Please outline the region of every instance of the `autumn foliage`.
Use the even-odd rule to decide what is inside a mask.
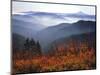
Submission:
[[[51,49],[55,49],[54,50],[53,54],[43,55],[36,55],[34,56],[31,51],[26,50],[14,53],[13,58],[13,72],[16,73],[29,73],[33,72],[31,73],[42,72],[46,72],[59,71],[63,71],[78,70],[82,70],[95,69],[96,67],[96,56],[95,47],[91,46],[90,47],[88,41],[81,41],[83,42],[76,40],[69,40],[69,42],[57,45],[56,45]],[[93,44],[95,44],[94,41]]]

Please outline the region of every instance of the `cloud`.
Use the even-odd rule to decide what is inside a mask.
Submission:
[[[24,2],[17,2],[13,1],[12,4],[12,11],[13,15],[15,13],[21,12],[34,11],[50,12],[55,13],[59,13],[57,12],[62,13],[75,13],[81,11],[88,14],[95,14],[95,7],[93,6],[85,6],[73,5],[69,5],[65,4],[67,5],[59,4],[54,4],[40,3]]]

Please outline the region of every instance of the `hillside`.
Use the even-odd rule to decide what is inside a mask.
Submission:
[[[48,49],[45,47],[49,47],[47,46],[55,40],[65,37],[69,37],[73,35],[76,35],[86,33],[95,32],[96,27],[96,23],[92,21],[78,21],[78,22],[70,24],[66,23],[62,23],[58,25],[50,27],[47,28],[42,30],[36,34],[36,39],[39,40],[41,45],[42,45],[42,49],[44,50]]]

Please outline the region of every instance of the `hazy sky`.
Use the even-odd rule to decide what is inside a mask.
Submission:
[[[56,4],[51,4],[41,3],[37,3],[23,2],[17,2],[13,1],[12,8],[12,13],[14,14],[22,12],[33,11],[49,12],[58,13],[76,13],[81,11],[81,12],[92,15],[95,15],[95,7],[93,6],[84,6],[70,5]]]

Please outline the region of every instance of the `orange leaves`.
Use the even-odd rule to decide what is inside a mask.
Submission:
[[[15,68],[19,73],[22,69],[23,72],[24,68],[26,72],[30,67],[31,65],[33,69],[33,72],[35,67],[36,72],[40,72],[51,71],[58,71],[67,70],[71,70],[86,69],[92,69],[92,68],[91,64],[95,64],[95,59],[91,59],[94,58],[95,58],[95,54],[91,51],[88,51],[87,49],[87,51],[83,53],[81,51],[77,56],[73,54],[68,55],[70,56],[65,55],[59,56],[47,56],[49,57],[43,56],[37,57],[32,59],[24,60],[15,60],[14,66],[17,66]]]
[[[89,49],[88,43],[79,43],[79,46],[74,45],[77,43],[74,42],[73,44],[72,40],[68,45],[64,44],[64,46],[62,45],[56,46],[55,49],[57,50],[56,53],[55,52],[52,56],[50,55],[44,55],[36,56],[32,56],[32,53],[30,52],[25,52],[24,57],[22,57],[23,53],[21,52],[17,53],[19,54],[16,53],[17,56],[13,56],[15,57],[13,61],[14,61],[14,68],[15,72],[40,72],[55,71],[71,70],[76,70],[91,69],[95,68],[96,64],[95,66],[96,62],[96,57],[94,48],[90,47]],[[21,55],[21,57],[23,58],[19,59]]]

